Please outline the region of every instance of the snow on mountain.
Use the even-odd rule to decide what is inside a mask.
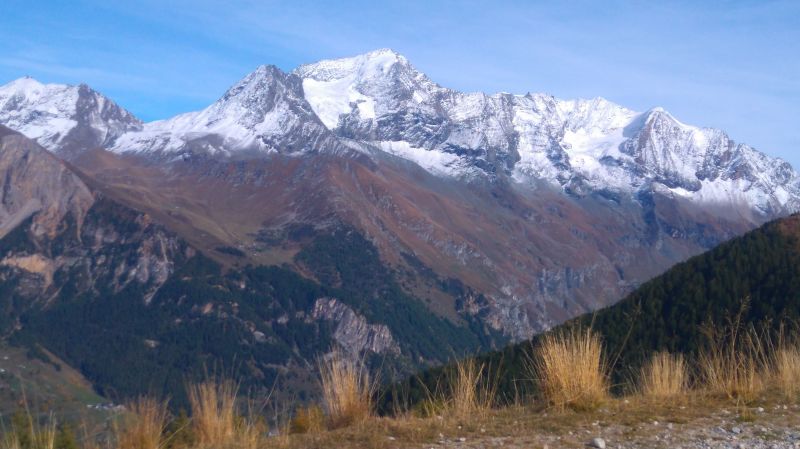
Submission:
[[[229,89],[220,99],[204,110],[142,125],[133,116],[85,86],[45,85],[26,77],[0,88],[0,122],[33,138],[51,150],[64,153],[64,148],[104,145],[117,152],[130,151],[163,154],[198,152],[231,156],[245,152],[302,154],[351,148],[355,141],[412,161],[435,175],[469,180],[478,177],[500,178],[530,186],[543,180],[578,196],[601,190],[636,196],[641,190],[659,192],[703,202],[734,204],[747,203],[764,215],[800,210],[800,180],[790,164],[733,141],[723,131],[685,125],[660,108],[638,113],[601,98],[564,101],[545,94],[464,93],[437,85],[394,50],[381,49],[363,55],[302,65],[288,74],[273,66],[262,66]],[[66,137],[86,135],[80,145]]]
[[[69,152],[87,148],[108,145],[117,137],[127,131],[139,129],[142,124],[137,118],[102,95],[83,84],[76,86],[57,84],[44,84],[25,76],[0,87],[0,124],[16,130],[33,139],[46,148],[64,155]]]
[[[434,111],[425,109],[428,100],[438,92],[443,90],[424,75],[413,68],[405,57],[389,49],[381,49],[359,56],[335,60],[328,60],[298,67],[293,73],[302,78],[305,97],[326,126],[332,129],[336,127],[341,116],[355,113],[361,120],[372,120],[403,109],[422,109],[429,113]]]
[[[217,101],[201,111],[183,114],[170,119],[148,123],[140,131],[129,133],[119,139],[111,149],[117,152],[131,151],[153,153],[171,153],[189,151],[202,151],[212,154],[219,153],[228,155],[247,150],[262,152],[301,153],[339,148],[340,144],[319,120],[303,97],[299,79],[288,75],[273,66],[261,66],[232,87]]]
[[[543,94],[512,95],[506,94],[463,93],[439,86],[413,67],[406,58],[390,50],[378,50],[364,55],[300,66],[293,72],[301,77],[306,98],[326,126],[340,136],[374,143],[384,150],[413,161],[434,174],[467,179],[482,175],[506,177],[522,183],[545,180],[576,194],[605,190],[635,194],[642,189],[653,189],[703,202],[734,204],[745,202],[764,214],[800,210],[800,182],[797,174],[787,162],[765,155],[744,144],[736,144],[721,130],[684,125],[660,107],[640,114],[601,98],[587,100],[562,100]]]

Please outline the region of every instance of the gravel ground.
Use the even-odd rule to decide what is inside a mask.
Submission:
[[[422,448],[545,448],[549,449],[586,447],[632,449],[641,448],[734,449],[744,448],[755,449],[800,448],[800,411],[797,406],[791,407],[777,406],[769,410],[760,407],[749,410],[745,418],[739,413],[723,410],[704,417],[696,417],[680,422],[665,422],[653,421],[630,424],[613,423],[613,419],[596,421],[589,424],[576,424],[575,428],[562,433],[546,431],[516,432],[511,436],[497,436],[443,437],[435,443],[423,445]]]

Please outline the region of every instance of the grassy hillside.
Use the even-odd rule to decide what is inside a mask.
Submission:
[[[72,421],[89,420],[93,421],[109,414],[102,409],[109,401],[96,393],[90,383],[82,375],[52,354],[44,351],[40,348],[36,351],[0,344],[0,416],[9,416],[20,408],[22,404],[26,404],[32,414],[45,415],[53,413]]]

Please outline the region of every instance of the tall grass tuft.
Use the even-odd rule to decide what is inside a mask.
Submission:
[[[731,399],[747,403],[751,401],[766,388],[766,378],[770,370],[769,347],[765,339],[752,328],[746,331],[741,331],[735,322],[729,326],[721,329],[708,328],[704,330],[708,338],[708,343],[698,356],[700,376],[704,386],[712,393],[725,395]]]
[[[377,389],[377,382],[370,376],[363,359],[346,355],[340,349],[335,349],[331,354],[318,360],[323,399],[328,415],[330,428],[337,428],[344,427],[361,422],[371,416],[373,412],[373,397]]]
[[[225,447],[231,445],[237,436],[237,417],[236,402],[239,385],[229,380],[210,379],[200,383],[188,386],[188,397],[192,414],[192,423],[200,447]]]
[[[237,383],[224,379],[210,379],[201,383],[188,386],[188,395],[192,416],[192,423],[198,449],[256,449],[260,444],[267,429],[264,421],[251,411],[247,416],[240,416],[237,408],[239,387]]]
[[[450,389],[449,408],[453,415],[460,419],[484,415],[493,405],[496,388],[489,378],[485,364],[479,364],[475,359],[470,357],[457,362],[449,383]]]
[[[56,437],[56,423],[52,415],[46,424],[41,424],[31,416],[26,407],[26,412],[19,412],[12,417],[11,429],[4,434],[0,442],[2,449],[54,449]]]
[[[534,348],[532,355],[527,364],[529,374],[538,381],[540,390],[545,400],[558,409],[591,410],[596,408],[608,398],[607,366],[603,352],[603,347],[599,335],[592,330],[574,327],[568,330],[544,335],[538,346]]]
[[[124,417],[122,426],[116,426],[115,431],[118,449],[160,449],[165,446],[164,433],[167,423],[167,403],[146,397],[140,397],[127,405],[128,412]]]
[[[306,407],[301,407],[296,410],[293,418],[289,424],[289,433],[296,434],[313,433],[317,433],[324,430],[325,418],[323,410],[318,405],[311,405]]]
[[[673,399],[683,394],[687,391],[688,383],[688,372],[687,365],[683,356],[679,354],[675,355],[665,352],[657,352],[641,367],[638,387],[639,393],[643,396],[661,401],[669,399]]]
[[[775,382],[779,390],[787,399],[792,400],[800,399],[800,348],[796,345],[784,344],[777,349],[774,356],[774,372]]]

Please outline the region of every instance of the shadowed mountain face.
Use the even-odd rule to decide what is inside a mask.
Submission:
[[[335,341],[352,349],[394,354],[403,369],[444,360],[456,349],[472,351],[526,338],[574,316],[615,302],[639,284],[670,266],[771,219],[798,209],[798,175],[784,162],[732,141],[722,131],[685,125],[658,108],[640,114],[602,99],[566,101],[539,94],[466,94],[438,86],[394,51],[381,50],[356,57],[305,65],[290,73],[265,65],[243,78],[207,109],[145,124],[86,86],[43,85],[26,78],[0,87],[0,121],[30,136],[69,165],[48,154],[19,136],[7,134],[0,161],[6,185],[0,219],[4,243],[13,235],[33,241],[23,253],[3,254],[19,276],[45,276],[26,292],[30,301],[50,301],[67,291],[100,293],[99,278],[138,305],[124,316],[148,315],[148,304],[164,301],[171,319],[210,308],[224,316],[240,316],[225,307],[243,307],[240,296],[215,297],[212,292],[255,284],[249,313],[260,314],[259,293],[278,305],[265,317],[240,321],[251,337],[282,344],[292,355],[267,364],[253,352],[254,362],[284,367],[309,361]],[[165,286],[199,253],[212,268],[179,278],[202,279],[207,289],[198,289],[188,310]],[[279,272],[314,291],[286,299],[275,279],[253,272],[255,266],[280,266]],[[27,338],[59,338],[42,330],[56,329],[57,315],[36,314],[14,329],[40,329]],[[122,210],[115,232],[97,231],[104,221],[87,221],[99,204]],[[317,326],[325,321],[328,331],[300,344],[275,328]],[[125,257],[103,269],[116,247],[135,240]],[[423,322],[429,331],[414,335],[407,324]],[[173,356],[188,348],[151,345]],[[266,379],[275,374],[263,365],[254,378]],[[448,349],[429,347],[431,341],[448,341]],[[157,356],[155,366],[178,369]],[[207,352],[212,359],[223,353],[223,345]],[[128,329],[132,334],[153,331],[146,326]],[[102,307],[85,316],[111,313]],[[83,361],[85,352],[69,361]]]

